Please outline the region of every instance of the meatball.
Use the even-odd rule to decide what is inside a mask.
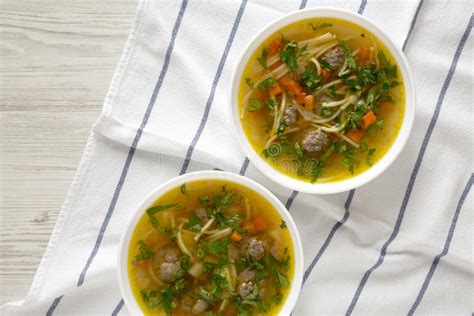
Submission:
[[[253,279],[255,275],[255,271],[253,270],[247,269],[243,271],[238,275],[238,280],[243,282],[247,282]]]
[[[155,259],[155,263],[159,268],[159,275],[162,280],[166,282],[170,282],[174,280],[176,276],[177,276],[182,272],[178,258],[179,253],[177,249],[169,247],[167,247],[159,250]]]
[[[252,238],[249,242],[248,247],[248,251],[249,255],[258,260],[259,260],[263,257],[265,249],[264,246],[263,242],[256,239],[257,238]]]
[[[302,144],[302,147],[309,153],[319,152],[329,143],[329,139],[328,135],[319,129],[315,130],[311,130],[305,134]]]
[[[198,208],[195,212],[196,216],[200,219],[201,223],[207,223],[209,219],[209,217],[205,209],[203,208]]]
[[[156,258],[159,261],[170,262],[174,262],[178,260],[179,252],[177,249],[169,247],[167,247],[159,250],[157,255]]]
[[[333,48],[328,51],[323,55],[322,59],[328,63],[331,68],[335,68],[341,66],[344,62],[344,51],[342,47],[338,46]]]
[[[205,301],[201,299],[198,299],[194,305],[192,309],[192,313],[194,314],[198,314],[202,313],[206,311],[208,307],[208,303]]]
[[[160,266],[160,277],[163,281],[168,282],[174,281],[177,275],[179,275],[181,271],[180,263],[178,262],[171,262],[173,263],[167,262],[163,262]]]
[[[238,289],[239,295],[243,298],[244,298],[251,294],[253,291],[255,287],[253,282],[251,281],[247,282],[243,282],[243,283],[239,285]]]
[[[284,112],[284,121],[287,126],[290,126],[295,124],[297,120],[297,111],[296,106],[292,105],[288,107],[287,107]]]

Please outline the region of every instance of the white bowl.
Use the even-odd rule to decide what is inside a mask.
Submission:
[[[223,180],[237,183],[253,190],[270,202],[286,223],[294,246],[294,274],[288,295],[280,311],[281,315],[289,315],[295,306],[302,284],[304,270],[303,251],[302,245],[298,230],[290,214],[281,202],[266,188],[254,181],[236,174],[222,171],[200,171],[183,175],[172,179],[164,183],[152,192],[138,205],[136,210],[126,227],[121,238],[118,254],[118,277],[121,293],[126,306],[132,315],[144,315],[136,301],[131,289],[128,271],[128,258],[129,246],[132,235],[138,222],[148,208],[161,196],[170,190],[180,186],[185,183],[193,181],[206,179],[219,180]]]
[[[302,192],[317,194],[329,194],[347,191],[363,185],[374,179],[386,170],[398,156],[408,140],[414,122],[415,110],[415,91],[410,68],[406,59],[400,48],[394,44],[387,34],[380,29],[376,24],[365,17],[345,10],[330,8],[310,8],[291,13],[279,19],[267,26],[251,40],[242,55],[231,80],[231,98],[229,103],[231,120],[245,154],[256,167],[266,176],[283,186]],[[383,157],[369,169],[349,179],[336,182],[322,183],[312,183],[296,179],[288,176],[271,167],[253,148],[246,136],[241,123],[239,114],[238,99],[240,81],[244,70],[251,56],[264,40],[286,25],[309,18],[336,18],[348,21],[365,28],[377,37],[388,49],[396,60],[404,81],[406,100],[404,118],[398,135],[391,147]]]

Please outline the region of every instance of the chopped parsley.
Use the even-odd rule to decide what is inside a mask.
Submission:
[[[302,73],[301,72],[300,78],[302,82],[309,92],[313,92],[314,91],[320,86],[322,82],[322,78],[321,76],[317,74],[316,67],[313,63],[310,62]]]
[[[267,64],[268,52],[267,48],[263,48],[261,54],[257,59],[261,66],[265,69],[267,69]]]
[[[143,240],[139,240],[138,242],[139,246],[139,253],[135,256],[135,260],[137,261],[146,260],[154,258],[155,253],[154,252]]]
[[[315,23],[311,23],[311,21],[309,24],[314,32],[320,29],[325,28],[332,27],[333,25],[333,24],[329,22],[325,22],[317,21]]]
[[[251,79],[252,78],[246,77],[245,79],[245,83],[247,84],[250,89],[254,89],[255,88],[254,84]]]
[[[293,41],[289,42],[288,42],[285,48],[280,50],[279,52],[279,56],[283,63],[286,64],[290,71],[292,71],[296,70],[297,66],[297,56],[296,58],[297,52],[297,43]]]
[[[261,102],[258,100],[254,99],[250,99],[249,102],[249,107],[248,111],[251,112],[256,112],[260,110],[261,108]]]
[[[276,85],[276,80],[273,78],[271,77],[269,77],[267,78],[261,82],[258,86],[261,90],[267,90],[267,89]]]

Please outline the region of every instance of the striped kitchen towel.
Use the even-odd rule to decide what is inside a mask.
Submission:
[[[126,315],[116,278],[116,257],[119,238],[135,207],[147,193],[164,181],[186,172],[217,167],[249,176],[271,189],[287,206],[301,231],[305,258],[304,286],[293,315],[342,314],[426,314],[467,315],[473,312],[473,207],[470,191],[473,182],[472,101],[472,1],[423,1],[265,0],[216,0],[144,1],[140,2],[131,34],[105,100],[103,111],[93,128],[80,165],[28,295],[23,301],[5,304],[1,309],[3,314],[60,315]],[[243,155],[228,124],[227,109],[230,76],[243,49],[254,34],[271,21],[289,12],[307,7],[330,5],[358,12],[377,22],[404,50],[412,67],[418,95],[417,113],[413,133],[399,159],[381,176],[369,184],[346,193],[324,196],[311,195],[290,191],[262,177]]]

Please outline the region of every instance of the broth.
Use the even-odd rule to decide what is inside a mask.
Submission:
[[[243,311],[251,315],[277,313],[287,296],[293,276],[294,264],[292,240],[285,223],[271,204],[259,194],[248,188],[233,182],[210,179],[190,182],[169,191],[155,201],[139,221],[132,235],[129,247],[128,262],[128,271],[132,290],[136,300],[145,314],[191,315],[236,315]]]
[[[242,75],[239,91],[239,105],[242,127],[253,148],[274,168],[287,175],[301,180],[320,183],[345,180],[365,171],[383,157],[396,139],[404,117],[405,95],[402,77],[391,54],[382,42],[364,28],[343,20],[331,18],[321,18],[298,21],[283,28],[265,40],[251,57]]]

